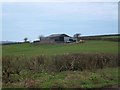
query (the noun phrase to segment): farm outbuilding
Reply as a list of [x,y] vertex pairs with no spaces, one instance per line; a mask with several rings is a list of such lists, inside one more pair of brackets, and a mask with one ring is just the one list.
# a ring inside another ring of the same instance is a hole
[[33,41],[36,43],[66,43],[73,42],[74,40],[74,38],[69,36],[66,34],[54,34],[50,35],[46,37],[42,37],[40,41],[39,39],[39,42],[37,41]]
[[53,34],[47,37],[47,39],[48,37],[50,41],[51,40],[55,42],[69,42],[70,36],[69,36],[65,34]]

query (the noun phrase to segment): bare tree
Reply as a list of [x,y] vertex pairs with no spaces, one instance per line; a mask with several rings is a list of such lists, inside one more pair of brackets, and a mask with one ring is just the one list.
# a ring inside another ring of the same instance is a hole
[[44,36],[43,35],[39,35],[39,40],[41,41]]
[[79,38],[81,34],[79,33],[76,33],[76,35],[75,33],[73,37],[76,39],[77,43],[79,40]]
[[27,42],[28,38],[26,36],[24,39],[24,42]]

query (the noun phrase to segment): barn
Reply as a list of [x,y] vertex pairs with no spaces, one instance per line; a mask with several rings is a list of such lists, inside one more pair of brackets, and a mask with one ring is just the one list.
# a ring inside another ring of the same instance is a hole
[[48,39],[55,42],[69,42],[70,36],[69,36],[65,34],[53,34],[49,36],[46,38],[50,38]]
[[41,40],[37,41],[34,41],[34,43],[66,43],[75,42],[74,38],[69,36],[66,34],[53,34],[51,35],[50,35],[46,37],[41,37]]

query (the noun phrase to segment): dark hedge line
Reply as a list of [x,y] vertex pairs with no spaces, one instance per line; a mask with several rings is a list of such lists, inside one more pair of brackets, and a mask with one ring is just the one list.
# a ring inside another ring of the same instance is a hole
[[98,40],[111,41],[120,42],[120,38],[107,38],[95,37],[82,37],[79,39],[88,40]]
[[81,53],[77,54],[71,54],[57,55],[49,57],[41,55],[39,56],[30,57],[26,56],[3,56],[2,59],[2,79],[4,83],[13,82],[11,78],[11,75],[15,74],[19,75],[21,71],[30,71],[34,73],[41,72],[59,72],[71,70],[73,71],[80,70],[78,71],[89,70],[93,70],[102,68],[107,67],[116,67],[120,66],[119,58],[118,55],[111,54],[97,53]]

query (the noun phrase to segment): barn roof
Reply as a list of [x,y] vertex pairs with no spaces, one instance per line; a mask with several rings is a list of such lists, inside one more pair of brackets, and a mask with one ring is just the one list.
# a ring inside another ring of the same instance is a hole
[[48,37],[50,38],[63,36],[67,37],[71,37],[65,34],[53,34],[49,36]]

